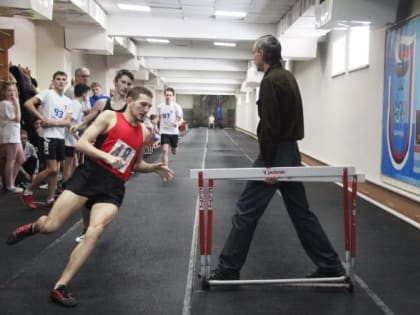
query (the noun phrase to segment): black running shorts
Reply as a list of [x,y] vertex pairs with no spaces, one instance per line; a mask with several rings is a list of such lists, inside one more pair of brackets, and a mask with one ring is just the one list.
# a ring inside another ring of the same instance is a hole
[[41,156],[45,158],[46,160],[50,160],[63,161],[65,158],[65,151],[64,153],[65,144],[64,139],[53,138],[49,138],[43,137],[42,140],[42,145]]
[[178,146],[178,140],[179,136],[176,134],[177,135],[169,134],[161,134],[161,144],[169,144],[171,148],[177,148]]
[[88,198],[86,205],[89,209],[96,203],[110,203],[115,205],[119,208],[122,203],[125,192],[125,182],[109,172],[94,162],[87,159],[86,163],[77,167],[73,175],[64,185],[66,190],[69,190],[78,195],[83,196]]
[[65,156],[66,158],[71,157],[69,158],[74,157],[75,151],[75,147],[69,146],[65,146]]

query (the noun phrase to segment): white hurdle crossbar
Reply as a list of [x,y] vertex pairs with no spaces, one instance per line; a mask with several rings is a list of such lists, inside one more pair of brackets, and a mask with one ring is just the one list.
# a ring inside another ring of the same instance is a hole
[[198,179],[199,172],[203,172],[203,179],[220,179],[243,180],[263,180],[268,176],[274,176],[280,181],[303,181],[326,182],[342,182],[343,169],[347,169],[348,177],[357,176],[359,182],[364,182],[364,175],[360,174],[356,174],[354,167],[329,167],[325,166],[303,167],[275,167],[267,169],[268,168],[235,168],[193,169],[190,170],[190,175],[192,179]]
[[[340,287],[345,287],[353,291],[353,274],[356,251],[356,210],[357,182],[365,182],[365,175],[356,173],[355,167],[333,167],[325,166],[301,167],[246,168],[190,169],[190,178],[198,180],[199,198],[199,220],[200,274],[202,288],[206,290],[212,285],[235,285],[272,284],[288,286]],[[210,276],[213,220],[213,206],[214,180],[226,179],[233,180],[264,180],[268,177],[276,177],[280,181],[341,182],[343,191],[344,230],[346,275],[332,278],[305,278],[283,279],[241,280],[231,280],[227,281],[209,280]],[[348,195],[349,181],[352,181],[351,198],[351,212],[349,208],[349,199]],[[207,208],[205,204],[205,179],[208,179]]]

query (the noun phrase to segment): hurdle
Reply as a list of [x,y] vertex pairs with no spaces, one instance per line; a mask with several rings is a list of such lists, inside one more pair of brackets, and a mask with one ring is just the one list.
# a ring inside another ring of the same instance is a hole
[[[199,217],[199,237],[200,269],[199,274],[202,290],[209,290],[210,286],[235,285],[265,285],[269,284],[283,286],[337,287],[345,287],[352,293],[356,252],[356,219],[357,197],[357,183],[366,181],[364,174],[357,174],[354,167],[323,166],[305,167],[245,168],[238,168],[190,169],[190,179],[198,179]],[[317,278],[266,279],[254,280],[210,280],[211,265],[213,222],[214,180],[251,180],[262,181],[269,177],[276,177],[278,181],[325,182],[342,182],[344,225],[345,258],[344,265],[347,274],[339,277]],[[205,180],[207,180],[207,204],[205,200]],[[351,180],[351,199],[349,205],[349,184]]]

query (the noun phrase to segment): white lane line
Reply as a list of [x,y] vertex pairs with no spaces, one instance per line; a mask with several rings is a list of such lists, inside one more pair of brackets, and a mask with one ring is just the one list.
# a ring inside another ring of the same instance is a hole
[[371,198],[364,194],[360,193],[358,193],[359,196],[369,202],[382,209],[392,215],[398,218],[408,224],[420,230],[420,223],[417,222],[407,217],[387,206]]
[[223,131],[227,137],[231,140],[231,142],[235,144],[246,158],[248,158],[249,161],[253,162],[254,160],[246,153],[232,137],[224,130]]
[[26,265],[0,285],[0,288],[5,288],[24,273],[32,266],[48,251],[54,247],[70,234],[78,227],[82,224],[82,223],[81,219],[75,223],[64,233],[58,238],[56,239],[39,253],[38,255],[33,257]]
[[[409,218],[395,210],[381,203],[362,193],[358,192],[357,195],[361,198],[374,205],[380,208],[386,212],[394,216],[415,228],[420,230],[420,223],[417,222]],[[341,187],[342,187],[342,183],[335,183]]]
[[[389,315],[395,315],[395,314],[385,303],[373,290],[369,288],[369,287],[358,275],[354,273],[354,278],[356,283],[358,283],[361,288],[362,288],[378,307],[382,310],[384,314]],[[225,131],[224,131],[227,136],[240,150],[250,161],[252,161],[250,158],[232,137]],[[382,208],[384,207],[383,205],[379,203],[372,200],[370,200],[372,203]],[[369,199],[369,198],[358,193],[357,195],[367,200]],[[277,193],[281,196],[280,192],[278,190]],[[341,183],[335,183],[340,186]]]
[[[190,255],[188,267],[188,271],[184,298],[183,309],[183,315],[191,315],[192,302],[193,280],[195,273],[195,259],[197,254],[198,232],[198,224],[199,202],[199,197],[197,193],[197,198],[195,210],[195,215],[194,222],[192,239],[191,244]],[[206,129],[206,137],[201,165],[201,168],[205,168],[205,161],[207,153],[208,139],[208,129]]]
[[[247,157],[250,162],[254,162],[254,160],[246,153],[232,137],[224,130],[223,130],[226,135],[231,141],[231,142],[235,144],[244,155],[246,157]],[[275,194],[281,198],[282,198],[282,196],[278,189]]]
[[389,315],[395,315],[395,314],[383,301],[374,291],[370,289],[368,285],[358,276],[355,273],[354,276],[355,282],[359,284],[361,288],[363,288],[368,295],[374,302],[383,312],[384,314]]
[[[384,204],[379,202],[368,196],[358,191],[357,195],[361,198],[383,210],[394,216],[415,228],[420,230],[420,223],[417,222],[404,215],[393,209],[389,207]],[[342,183],[338,183],[335,184],[341,187],[342,187]],[[309,166],[307,164],[303,163],[305,166]],[[351,187],[349,187],[349,191],[351,191]]]

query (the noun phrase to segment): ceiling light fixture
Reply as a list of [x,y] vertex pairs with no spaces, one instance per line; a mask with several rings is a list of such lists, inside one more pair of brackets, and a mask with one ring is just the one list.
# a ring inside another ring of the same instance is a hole
[[150,43],[164,43],[166,44],[170,42],[168,39],[163,39],[151,38],[147,38],[146,41]]
[[124,10],[135,11],[150,12],[151,10],[149,6],[139,5],[126,4],[118,3],[117,5],[119,9]]
[[215,16],[218,17],[230,17],[239,18],[243,18],[248,14],[245,12],[233,11],[229,11],[217,10],[215,12]]
[[236,47],[236,43],[230,42],[214,42],[213,45],[216,46],[234,47]]

